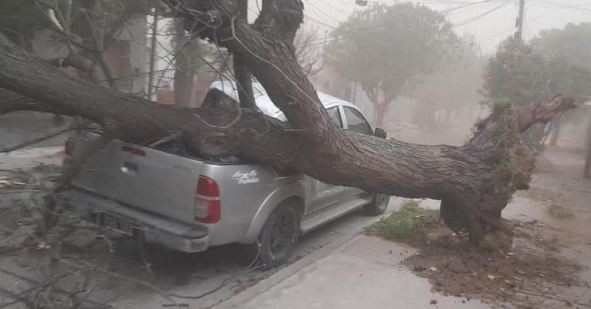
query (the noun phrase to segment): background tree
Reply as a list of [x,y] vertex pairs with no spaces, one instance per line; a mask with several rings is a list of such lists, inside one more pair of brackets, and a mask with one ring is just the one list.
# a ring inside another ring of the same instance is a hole
[[450,24],[443,15],[425,6],[409,3],[390,5],[378,5],[354,14],[333,32],[331,41],[326,50],[326,61],[341,74],[348,79],[359,83],[364,91],[375,106],[377,125],[382,126],[391,102],[424,75],[432,72],[450,55],[450,51],[457,45],[458,39]]
[[301,65],[307,76],[311,77],[317,74],[321,70],[322,66],[321,59],[322,61],[321,52],[321,44],[319,44],[319,33],[317,28],[309,25],[304,25],[297,31],[293,44],[295,49],[295,53],[299,63]]
[[[591,73],[581,68],[572,65],[563,59],[547,59],[538,53],[529,45],[513,38],[509,38],[501,44],[495,56],[489,60],[485,70],[483,93],[486,97],[488,105],[492,105],[499,100],[507,100],[517,105],[523,106],[542,101],[558,91],[562,91],[574,94],[588,93],[588,86],[591,82]],[[552,127],[542,124],[537,124],[523,134],[524,142],[529,146],[536,149],[541,149]]]
[[472,117],[457,119],[451,119],[459,113],[470,114],[475,107],[475,103],[481,101],[481,96],[478,91],[482,83],[482,72],[485,60],[480,54],[480,50],[473,37],[463,37],[457,52],[457,59],[444,63],[438,71],[428,75],[412,89],[411,95],[415,100],[415,107],[413,113],[413,122],[422,130],[434,130],[441,129],[441,126],[450,124],[472,126]]
[[[591,23],[581,23],[579,24],[568,24],[562,29],[556,29],[543,31],[536,37],[531,42],[533,50],[547,60],[553,62],[561,62],[560,67],[565,68],[564,63],[578,72],[574,74],[585,74],[583,70],[591,71]],[[568,113],[554,122],[554,127],[550,141],[550,145],[556,145],[558,140],[563,123],[567,122],[576,123],[583,123],[583,119],[586,115],[587,121],[591,121],[591,116],[584,113]],[[578,80],[573,80],[572,83],[580,84],[573,88],[569,89],[573,95],[582,96],[587,96],[591,95],[590,79],[579,78]],[[587,83],[581,87],[580,83]],[[590,138],[586,138],[584,144]],[[551,76],[555,79],[557,77]]]
[[494,57],[491,58],[486,66],[483,89],[485,95],[488,99],[487,104],[493,104],[496,99],[506,99],[518,105],[526,105],[541,100],[549,93],[547,75],[544,71],[545,67],[544,60],[538,55],[534,53],[531,47],[514,38],[509,38],[500,45]]
[[531,40],[531,44],[534,50],[546,59],[561,59],[568,62],[571,66],[576,66],[583,69],[591,70],[591,23],[571,24],[566,25],[563,29],[557,29],[542,31],[538,36]]

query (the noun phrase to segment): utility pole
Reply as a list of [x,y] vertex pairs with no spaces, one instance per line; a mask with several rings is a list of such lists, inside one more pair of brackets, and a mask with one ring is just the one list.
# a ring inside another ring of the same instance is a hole
[[[236,82],[239,98],[240,106],[244,108],[250,108],[255,109],[256,106],[254,101],[254,97],[252,83],[252,78],[250,73],[244,64],[242,59],[237,54],[233,54],[233,65]],[[238,3],[238,12],[241,18],[247,21],[248,19],[248,0],[239,0]]]
[[525,0],[519,0],[519,12],[518,16],[516,20],[516,27],[515,38],[518,40],[523,41],[523,28],[524,24],[525,8]]
[[148,100],[152,100],[152,95],[154,91],[154,81],[155,71],[156,55],[157,51],[156,47],[157,43],[158,25],[158,15],[156,9],[154,9],[153,14],[153,19],[151,32],[152,32],[151,42],[150,49],[150,56],[148,86]]

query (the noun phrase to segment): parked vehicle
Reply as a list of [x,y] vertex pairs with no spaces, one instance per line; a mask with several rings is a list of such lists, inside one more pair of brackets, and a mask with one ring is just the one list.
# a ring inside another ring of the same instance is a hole
[[[257,247],[260,264],[274,266],[285,262],[291,255],[299,235],[362,207],[369,215],[379,215],[385,212],[390,196],[369,193],[357,188],[330,185],[305,175],[282,175],[269,167],[250,163],[234,157],[224,158],[198,158],[183,150],[181,144],[168,144],[153,148],[114,140],[88,160],[79,174],[73,181],[71,189],[61,194],[62,201],[81,208],[91,220],[130,236],[140,237],[146,242],[160,244],[170,248],[186,252],[201,252],[212,246],[234,243],[248,244]],[[359,109],[351,103],[320,93],[320,97],[332,120],[343,129],[366,134],[374,134],[371,127]],[[66,155],[72,155],[88,146],[98,135],[89,131],[74,136],[67,144]],[[271,104],[267,95],[257,95],[256,103],[266,114],[283,120],[279,110]]]

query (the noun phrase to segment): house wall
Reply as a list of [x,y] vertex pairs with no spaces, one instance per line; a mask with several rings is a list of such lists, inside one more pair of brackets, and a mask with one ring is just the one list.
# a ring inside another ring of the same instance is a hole
[[[120,32],[115,40],[104,53],[105,60],[111,69],[121,92],[137,94],[141,95],[145,93],[148,63],[147,34],[147,24],[145,16],[136,16],[131,18]],[[45,29],[37,31],[33,34],[32,45],[34,53],[40,58],[44,60],[56,59],[62,57],[67,57],[69,53],[68,47],[63,38],[52,30]],[[68,71],[74,74],[77,70],[69,69]]]
[[142,15],[138,15],[130,18],[118,35],[116,41],[104,52],[108,62],[111,66],[117,78],[117,82],[121,91],[141,95],[146,93],[147,81],[147,75],[149,64],[149,54],[147,44],[147,38],[148,26],[146,16]]

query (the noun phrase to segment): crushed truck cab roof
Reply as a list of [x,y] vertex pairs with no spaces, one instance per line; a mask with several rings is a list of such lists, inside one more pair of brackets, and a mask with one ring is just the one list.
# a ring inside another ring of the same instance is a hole
[[[286,121],[286,118],[282,111],[274,104],[260,83],[253,83],[253,91],[256,105],[264,114],[282,121]],[[351,107],[358,110],[358,108],[352,103],[319,91],[316,92],[325,109],[329,108],[338,104]],[[210,89],[217,89],[223,92],[238,102],[238,91],[234,82],[228,81],[215,81],[210,87]]]

